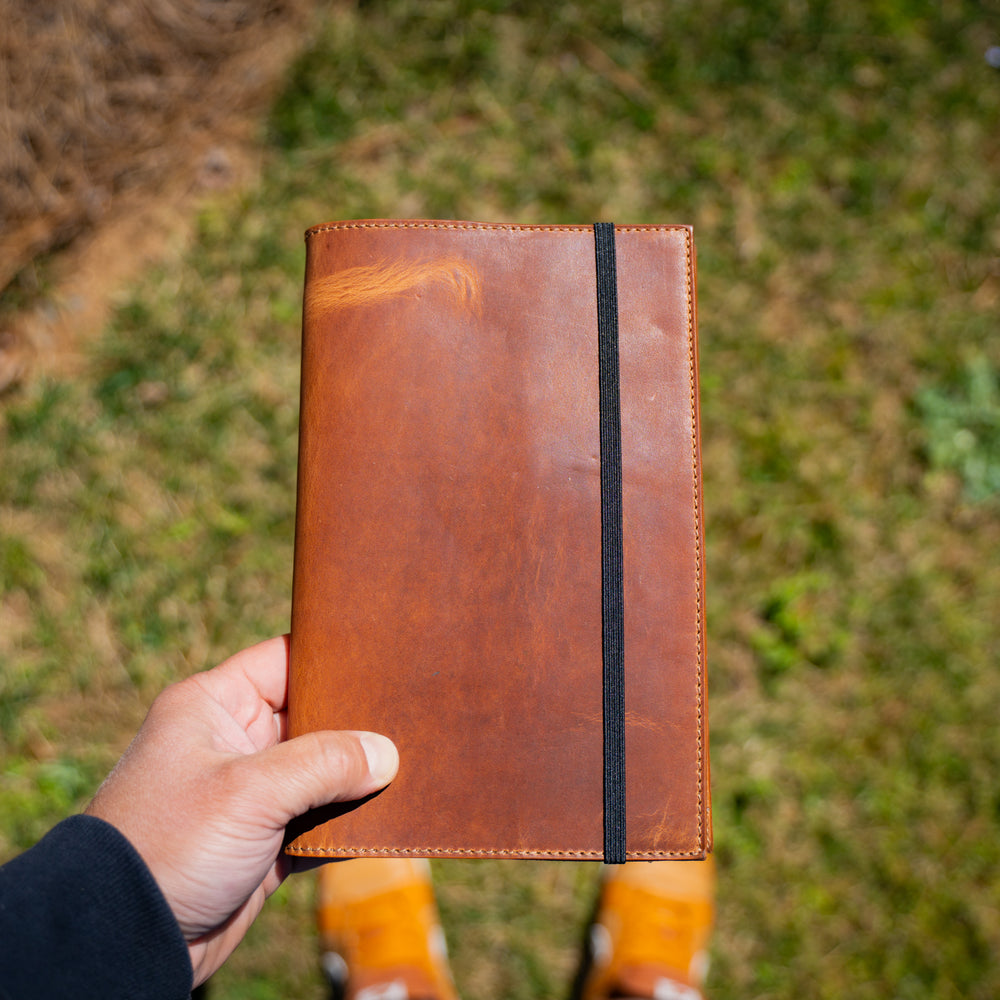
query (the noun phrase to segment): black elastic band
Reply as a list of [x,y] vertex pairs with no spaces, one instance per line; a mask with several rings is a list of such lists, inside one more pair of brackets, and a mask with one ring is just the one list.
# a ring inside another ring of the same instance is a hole
[[599,373],[602,564],[602,624],[604,747],[604,861],[608,864],[622,864],[626,859],[624,653],[623,538],[622,517],[622,477],[617,285],[615,242],[615,226],[611,223],[595,223],[594,227],[596,262]]

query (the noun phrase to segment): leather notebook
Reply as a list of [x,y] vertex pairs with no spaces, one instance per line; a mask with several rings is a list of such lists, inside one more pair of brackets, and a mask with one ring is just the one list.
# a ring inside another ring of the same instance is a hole
[[704,579],[693,235],[686,226],[538,226],[456,222],[375,220],[327,223],[307,231],[299,457],[288,718],[290,736],[317,729],[373,730],[390,736],[400,749],[400,773],[386,790],[362,802],[329,807],[301,818],[290,830],[286,851],[300,856],[394,856],[641,860],[704,857],[711,847],[705,660]]

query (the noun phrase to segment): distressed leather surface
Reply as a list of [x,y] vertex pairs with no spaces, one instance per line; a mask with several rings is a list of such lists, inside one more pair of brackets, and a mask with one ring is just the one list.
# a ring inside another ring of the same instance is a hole
[[[318,728],[376,730],[397,741],[402,767],[389,789],[365,802],[313,813],[294,827],[287,850],[298,855],[393,855],[598,859],[602,856],[601,581],[598,386],[594,245],[592,227],[537,227],[445,222],[373,221],[320,225],[307,233],[299,474],[292,622],[289,730],[292,735]],[[702,857],[711,847],[704,639],[704,570],[698,430],[694,247],[689,227],[617,227],[623,468],[628,858]]]

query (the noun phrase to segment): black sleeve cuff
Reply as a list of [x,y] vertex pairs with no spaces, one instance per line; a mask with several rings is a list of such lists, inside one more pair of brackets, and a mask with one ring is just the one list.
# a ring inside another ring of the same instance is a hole
[[36,846],[0,868],[0,997],[16,1000],[62,997],[84,1000],[186,1000],[191,993],[192,971],[187,946],[168,904],[139,854],[115,827],[92,816],[75,816],[57,825]]

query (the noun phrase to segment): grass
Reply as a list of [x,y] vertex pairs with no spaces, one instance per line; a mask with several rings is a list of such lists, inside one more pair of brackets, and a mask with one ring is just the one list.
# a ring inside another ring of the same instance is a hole
[[[994,643],[1000,596],[997,377],[1000,370],[999,75],[982,57],[1000,35],[1000,16],[976,2],[622,4],[394,2],[331,7],[320,20],[261,136],[265,173],[258,189],[207,206],[189,248],[133,288],[74,382],[39,382],[6,400],[0,433],[0,706],[5,774],[0,780],[0,853],[8,857],[86,799],[161,685],[287,626],[293,525],[302,229],[333,218],[413,216],[529,221],[693,222],[698,237],[704,460],[707,521],[713,783],[720,884],[710,992],[713,997],[991,998],[999,994],[1000,694]],[[466,998],[564,996],[596,881],[592,866],[478,863],[435,866],[457,979]],[[222,997],[322,997],[311,940],[309,880],[286,886],[213,988]]]

